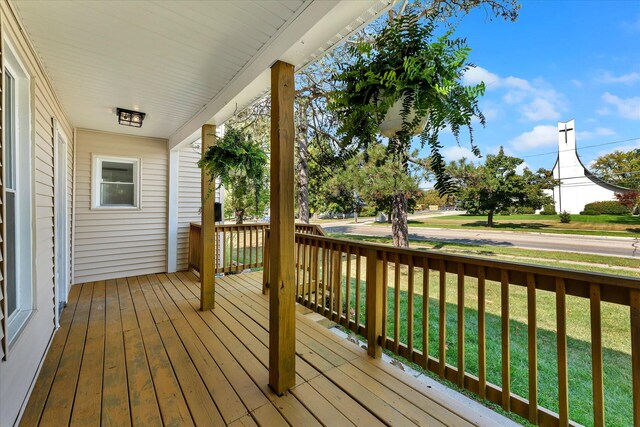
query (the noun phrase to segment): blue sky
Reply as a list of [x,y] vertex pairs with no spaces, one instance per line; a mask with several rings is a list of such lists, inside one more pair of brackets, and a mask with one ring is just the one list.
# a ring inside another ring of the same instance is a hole
[[[475,139],[483,154],[495,153],[502,144],[508,154],[524,158],[526,165],[533,169],[543,167],[551,169],[555,161],[557,150],[557,122],[575,119],[579,152],[584,163],[588,164],[597,156],[619,149],[625,150],[640,146],[640,1],[524,1],[517,22],[489,21],[484,10],[478,9],[462,19],[455,34],[465,38],[472,49],[471,61],[478,66],[464,76],[467,83],[485,82],[487,90],[481,102],[481,108],[487,119],[487,127],[475,126]],[[451,136],[445,134],[442,138],[446,160],[454,160],[463,156],[473,158],[469,150],[468,137],[462,139],[459,148]],[[603,144],[637,138],[637,140],[586,148],[593,145]]]

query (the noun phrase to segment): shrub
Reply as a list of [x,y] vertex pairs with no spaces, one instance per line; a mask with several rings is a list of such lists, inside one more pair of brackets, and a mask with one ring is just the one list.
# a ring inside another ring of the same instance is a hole
[[515,214],[533,214],[535,213],[535,209],[532,207],[516,207],[514,211]]
[[571,215],[567,211],[563,211],[559,214],[560,222],[563,223],[570,223],[571,219]]
[[626,215],[630,213],[630,209],[625,206],[621,203],[617,201],[600,201],[586,204],[584,210],[581,214],[586,215],[598,215],[602,214],[617,215]]
[[543,210],[540,213],[540,215],[556,215],[557,213],[555,209],[555,205],[551,204],[546,204],[548,205],[545,205]]

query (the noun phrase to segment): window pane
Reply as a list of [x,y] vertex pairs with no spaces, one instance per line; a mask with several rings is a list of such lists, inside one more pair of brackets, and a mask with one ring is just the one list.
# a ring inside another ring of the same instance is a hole
[[15,218],[15,192],[6,191],[5,195],[6,211],[6,233],[5,237],[6,245],[5,261],[6,265],[7,282],[8,316],[15,312],[17,308],[18,294],[16,275],[16,241]]
[[106,161],[102,161],[102,182],[110,182],[133,183],[133,163],[122,163]]
[[134,184],[118,183],[101,183],[101,200],[100,204],[103,206],[118,205],[135,206],[134,199]]

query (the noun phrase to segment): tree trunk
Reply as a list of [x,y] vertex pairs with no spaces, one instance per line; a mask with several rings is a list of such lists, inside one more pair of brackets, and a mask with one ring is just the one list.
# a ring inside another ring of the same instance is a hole
[[490,210],[488,214],[487,224],[489,227],[493,227],[494,223],[493,222],[494,211],[492,210]]
[[243,224],[244,222],[244,218],[245,210],[243,209],[236,209],[235,212],[236,224]]
[[393,195],[392,204],[392,213],[391,217],[392,223],[392,233],[394,246],[398,247],[409,248],[408,235],[407,208],[407,201],[405,196],[401,191]]
[[308,187],[309,183],[308,178],[308,129],[306,109],[306,103],[300,102],[298,106],[298,131],[296,135],[297,139],[298,158],[297,169],[297,191],[298,205],[299,221],[303,223],[309,223],[309,202]]

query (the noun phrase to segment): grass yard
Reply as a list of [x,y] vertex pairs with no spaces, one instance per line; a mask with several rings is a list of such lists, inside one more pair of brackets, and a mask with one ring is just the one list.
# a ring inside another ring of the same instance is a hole
[[[629,426],[632,419],[632,390],[629,310],[625,307],[603,303],[602,319],[604,358],[605,408],[607,426]],[[592,425],[592,402],[589,300],[568,296],[567,303],[570,415],[571,419],[585,425]],[[537,291],[537,310],[539,404],[557,413],[557,380],[555,294],[544,291]],[[528,357],[526,288],[510,285],[511,392],[526,398],[528,394]],[[501,304],[499,283],[486,281],[486,314],[487,380],[501,387]],[[465,283],[465,355],[466,371],[474,376],[478,374],[478,347],[477,284],[475,279],[467,279]],[[446,332],[447,362],[455,366],[457,362],[457,276],[447,274]],[[439,299],[438,272],[432,272],[430,276],[429,303],[429,354],[438,358]],[[414,304],[414,347],[422,351],[423,339],[421,326],[423,313],[422,300],[422,270],[416,268]],[[399,339],[406,344],[408,327],[407,310],[407,268],[401,267]],[[395,289],[391,285],[388,289],[387,337],[394,338]],[[354,320],[356,282],[352,271],[350,283],[350,307],[347,311]],[[365,281],[360,281],[361,307],[360,322],[365,323]],[[389,264],[389,284],[393,284],[394,266]],[[343,276],[343,302],[345,293],[346,276]]]
[[[603,302],[602,317],[606,424],[613,426],[626,426],[632,423],[632,389],[629,308]],[[589,301],[582,298],[567,296],[567,316],[570,412],[571,419],[584,425],[593,425],[592,413],[591,344],[589,309]],[[640,277],[640,262],[634,259],[567,253],[508,249],[508,258],[500,253],[502,248],[486,247],[479,245],[447,244],[443,246],[438,242],[412,241],[412,248],[436,249],[542,265],[549,265],[614,274]],[[556,305],[554,292],[537,291],[537,312],[539,405],[557,412]],[[511,392],[526,398],[528,394],[527,299],[525,287],[510,285]],[[501,387],[501,300],[499,283],[486,281],[486,298],[487,380]],[[467,373],[478,374],[478,348],[477,279],[468,278],[465,283],[465,360]],[[446,330],[447,362],[455,366],[457,362],[457,275],[447,274],[446,317]],[[429,295],[429,354],[438,358],[439,299],[438,272],[431,272]],[[422,269],[415,268],[414,320],[414,347],[422,351]],[[407,316],[407,266],[401,266],[399,339],[407,344],[408,321]],[[388,284],[387,334],[390,339],[394,337],[394,310],[395,304],[394,265],[390,263]],[[350,278],[350,308],[342,311],[355,320],[355,263],[352,259]],[[333,234],[331,236],[378,243],[389,243],[391,239],[374,237]],[[360,322],[365,323],[365,280],[360,282]],[[343,302],[346,295],[346,274],[342,273]],[[363,257],[361,269],[366,272],[366,261]],[[343,273],[346,269],[346,257],[343,261]],[[585,265],[567,265],[568,261]],[[517,420],[527,425],[526,419]]]
[[493,227],[486,227],[487,216],[457,215],[448,215],[446,216],[435,216],[408,221],[410,227],[456,228],[465,229],[469,228],[476,229],[481,228],[514,231],[529,231],[547,233],[619,236],[624,237],[640,237],[640,217],[628,215],[597,215],[593,216],[579,215],[572,215],[570,224],[562,224],[557,215],[495,215]]

